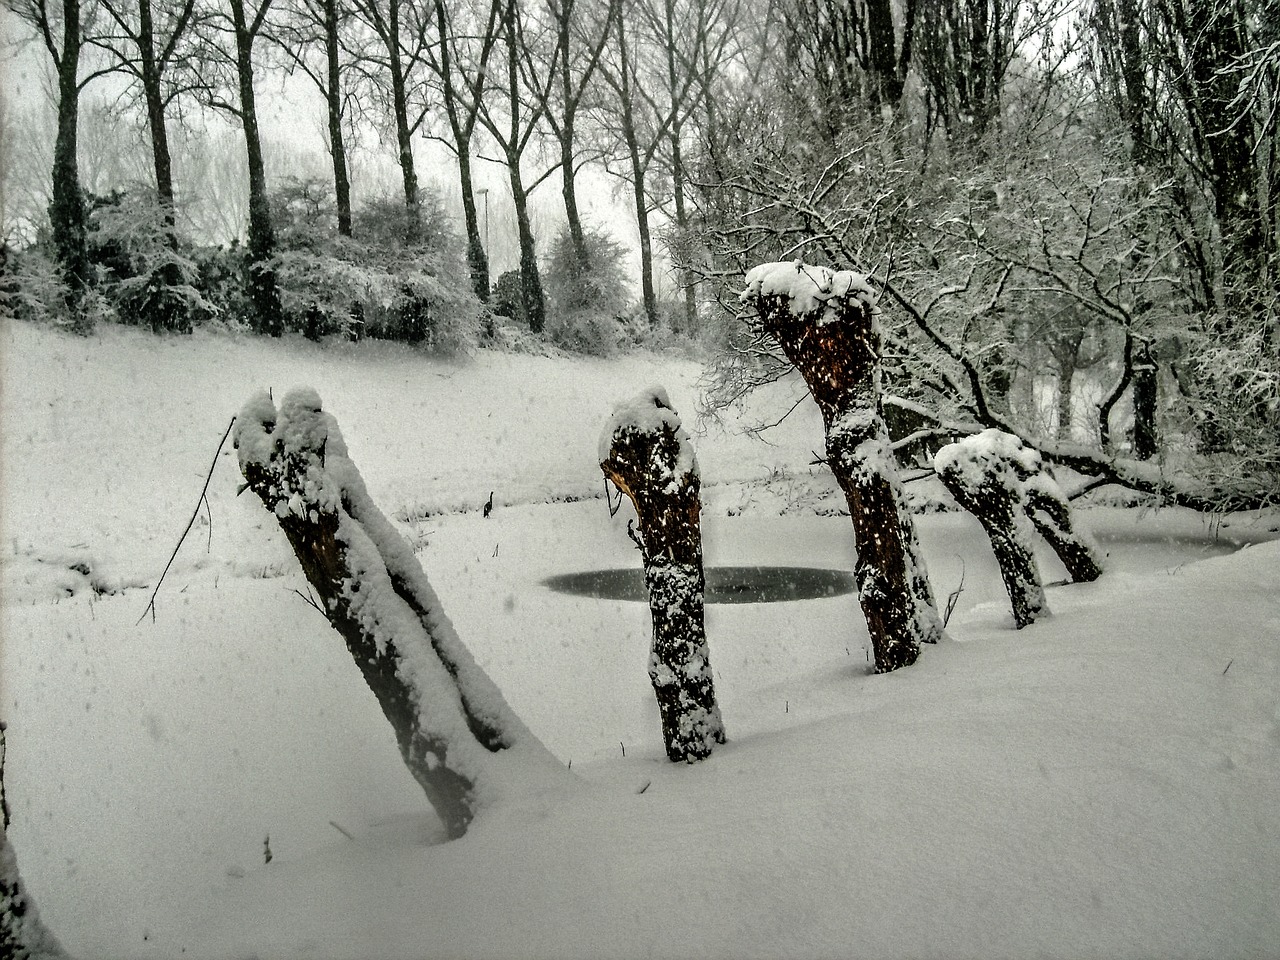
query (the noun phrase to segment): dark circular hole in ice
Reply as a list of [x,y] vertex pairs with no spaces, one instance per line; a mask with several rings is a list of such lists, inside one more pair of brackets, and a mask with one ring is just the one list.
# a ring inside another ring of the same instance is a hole
[[[782,566],[725,566],[705,568],[707,585],[705,599],[707,603],[763,603],[793,601],[832,597],[853,592],[857,586],[852,573],[836,569]],[[648,602],[643,570],[636,567],[562,574],[545,579],[543,585],[559,592],[593,598]]]

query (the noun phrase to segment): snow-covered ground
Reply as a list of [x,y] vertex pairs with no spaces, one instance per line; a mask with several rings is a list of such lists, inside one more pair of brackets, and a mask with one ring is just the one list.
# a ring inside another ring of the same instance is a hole
[[[868,675],[865,630],[853,595],[794,603],[709,606],[707,635],[730,743],[693,767],[666,763],[645,668],[649,625],[645,604],[564,596],[541,585],[551,574],[637,565],[623,510],[610,519],[594,455],[613,404],[658,381],[692,423],[698,366],[669,358],[565,359],[489,354],[449,363],[379,344],[328,347],[207,335],[163,340],[113,328],[86,342],[8,322],[0,328],[2,447],[0,714],[10,725],[7,784],[19,863],[48,923],[79,958],[186,957],[1272,957],[1280,936],[1280,554],[1276,516],[1207,519],[1184,511],[1093,508],[1079,514],[1111,556],[1099,583],[1048,587],[1049,618],[1016,632],[992,557],[975,521],[956,513],[923,516],[919,529],[940,601],[961,586],[947,641],[894,675]],[[156,618],[136,623],[195,501],[229,417],[256,388],[312,384],[336,417],[377,502],[400,521],[461,635],[535,733],[582,778],[571,794],[489,811],[461,841],[439,844],[439,825],[399,758],[390,729],[338,637],[300,596],[307,586],[274,522],[251,495],[240,497],[233,453],[219,456],[204,510],[159,594]],[[805,509],[828,484],[809,464],[822,443],[817,413],[804,405],[761,445],[731,428],[767,414],[763,405],[692,436],[704,476],[704,538],[708,563],[852,567],[850,521]],[[1042,554],[1044,580],[1061,580],[1062,568]],[[497,507],[487,520],[478,509],[492,490]]]

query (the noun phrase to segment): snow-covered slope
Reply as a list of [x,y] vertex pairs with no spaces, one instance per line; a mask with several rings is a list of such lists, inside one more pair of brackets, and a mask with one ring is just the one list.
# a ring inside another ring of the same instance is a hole
[[[729,742],[701,765],[667,764],[645,668],[649,626],[644,604],[563,596],[540,584],[551,573],[637,565],[623,512],[610,519],[603,500],[544,504],[599,489],[594,442],[615,401],[660,381],[681,409],[694,409],[695,365],[652,358],[591,361],[485,355],[451,365],[376,346],[338,349],[213,337],[161,341],[115,329],[86,342],[10,324],[3,328],[3,583],[0,712],[10,724],[7,778],[19,862],[50,926],[79,957],[1028,957],[1272,956],[1280,937],[1280,825],[1280,544],[1268,541],[1274,521],[1240,517],[1224,525],[1181,511],[1088,510],[1082,518],[1111,556],[1098,584],[1048,587],[1052,616],[1018,632],[978,524],[959,514],[922,517],[920,533],[940,600],[960,588],[948,641],[894,675],[870,676],[855,598],[708,607],[708,633]],[[340,638],[293,591],[307,589],[270,517],[248,496],[237,499],[234,460],[223,458],[211,483],[212,549],[201,526],[161,592],[156,620],[137,625],[148,591],[98,596],[88,585],[152,584],[189,513],[225,422],[254,388],[312,383],[337,417],[374,497],[390,515],[479,504],[496,489],[494,514],[444,512],[403,526],[461,636],[531,728],[581,779],[576,794],[488,812],[461,841],[446,844]],[[777,514],[778,490],[730,483],[784,468],[803,476],[821,434],[803,407],[768,448],[716,430],[693,438],[705,481],[704,539],[709,564],[775,563],[851,568],[848,518]],[[1042,554],[1046,582],[1063,572]]]

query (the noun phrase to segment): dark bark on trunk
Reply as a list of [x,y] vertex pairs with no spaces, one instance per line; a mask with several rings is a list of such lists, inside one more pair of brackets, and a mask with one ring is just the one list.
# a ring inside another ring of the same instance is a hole
[[421,231],[420,206],[420,190],[414,162],[408,113],[406,88],[403,69],[398,57],[398,52],[393,51],[389,53],[392,88],[393,108],[396,130],[398,153],[398,162],[401,170],[406,214],[406,239],[410,242],[417,241]]
[[471,172],[471,156],[463,141],[469,142],[470,137],[458,137],[458,161],[465,225],[468,241],[467,259],[474,292],[482,302],[488,302],[490,294],[490,274],[489,261],[481,235]]
[[400,2],[394,2],[389,5],[386,31],[382,37],[387,54],[392,96],[392,106],[397,142],[397,161],[401,170],[406,219],[406,240],[411,243],[416,242],[421,233],[420,192],[412,148],[412,134],[408,113],[407,88],[403,64],[400,59]]
[[633,171],[633,192],[635,204],[640,251],[642,299],[644,311],[650,327],[657,327],[659,320],[659,315],[654,277],[653,256],[645,174],[640,162],[639,149],[632,130],[629,142]]
[[1147,58],[1142,43],[1142,25],[1136,0],[1118,0],[1121,65],[1121,70],[1124,93],[1122,110],[1131,136],[1131,159],[1141,172],[1151,173],[1156,157],[1149,135],[1148,119],[1148,99],[1146,83]]
[[1158,453],[1157,409],[1158,405],[1158,368],[1152,345],[1145,342],[1139,342],[1134,349],[1132,386],[1134,415],[1133,454],[1137,460],[1149,460]]
[[10,819],[10,814],[4,790],[5,732],[7,727],[0,721],[0,956],[10,960],[63,960],[67,956],[56,939],[41,920],[33,900],[22,881],[15,852],[7,835]]
[[798,316],[792,312],[789,292],[753,291],[749,273],[747,305],[754,308],[761,330],[776,341],[805,380],[824,417],[828,463],[848,502],[855,534],[859,596],[874,650],[876,673],[891,671],[915,662],[922,642],[935,642],[942,631],[910,515],[900,504],[901,489],[886,427],[879,413],[879,337],[872,309],[851,293],[828,299]]
[[338,231],[341,236],[352,237],[352,217],[350,188],[345,141],[342,125],[342,97],[338,0],[324,0],[323,13],[324,39],[327,63],[327,86],[325,91],[327,103],[329,138],[334,180]]
[[[343,639],[393,729],[405,764],[423,789],[452,838],[462,835],[477,811],[489,760],[513,749],[532,750],[553,783],[561,771],[556,762],[513,715],[487,677],[461,647],[407,546],[368,497],[331,417],[321,412],[318,400],[294,393],[286,397],[278,416],[267,395],[254,398],[239,415],[235,434],[241,469],[249,485],[280,524],[320,602],[323,613]],[[526,753],[520,771],[528,771]]]
[[162,69],[156,58],[154,25],[150,0],[140,0],[138,41],[141,79],[153,156],[153,164],[158,200],[163,211],[169,246],[177,248],[176,217],[171,155],[165,120],[165,108],[162,87]]
[[1225,243],[1223,269],[1225,276],[1244,275],[1250,268],[1264,275],[1264,238],[1258,198],[1258,171],[1252,122],[1237,117],[1238,76],[1229,69],[1247,53],[1243,37],[1244,25],[1230,6],[1190,2],[1187,11],[1188,38],[1194,45],[1190,67],[1199,101],[1194,107],[1201,112],[1202,131],[1208,138],[1209,179],[1214,198],[1216,212]]
[[536,241],[533,234],[528,209],[528,198],[521,176],[518,156],[508,158],[508,168],[517,222],[520,251],[520,269],[522,302],[531,332],[540,334],[545,329],[546,311],[545,294],[542,286],[536,251]]
[[63,45],[57,71],[58,93],[57,128],[52,170],[51,199],[49,211],[54,243],[66,290],[66,306],[80,325],[84,323],[82,301],[91,279],[87,245],[85,204],[78,176],[77,144],[78,133],[79,62],[81,47],[80,0],[63,0]]
[[275,253],[275,242],[256,107],[253,79],[252,51],[255,38],[246,20],[244,0],[232,0],[231,6],[235,31],[237,76],[240,101],[240,113],[246,144],[249,180],[249,198],[248,263],[250,292],[254,308],[252,325],[256,332],[279,337],[283,332],[283,311],[279,297],[274,270],[270,263]]
[[900,74],[896,43],[896,34],[890,0],[867,0],[865,10],[867,21],[868,58],[872,89],[869,101],[876,109],[886,105],[896,114],[902,98],[905,86],[905,71]]
[[[479,99],[469,104],[462,104],[455,85],[448,12],[442,0],[435,0],[434,4],[439,38],[439,59],[434,68],[441,81],[443,104],[453,138],[454,151],[457,157],[467,243],[467,258],[473,289],[480,301],[487,303],[490,297],[490,265],[485,246],[488,241],[487,210],[485,231],[482,237],[476,205],[472,174],[471,142],[480,107]],[[483,63],[479,69],[481,79],[484,71]],[[465,121],[461,114],[466,110]]]
[[590,270],[591,260],[577,202],[575,160],[573,149],[575,132],[575,122],[572,116],[566,116],[563,121],[560,139],[562,178],[562,195],[566,211],[567,225],[575,258],[579,268],[584,274]]
[[575,143],[577,98],[574,91],[569,52],[572,40],[568,10],[555,13],[558,30],[558,44],[562,53],[559,59],[559,82],[564,114],[559,123],[551,125],[559,143],[562,181],[562,194],[566,212],[567,226],[576,261],[584,275],[590,268],[590,256],[577,203],[574,147]]
[[[674,762],[693,762],[709,756],[715,744],[725,742],[724,726],[716,702],[704,622],[705,581],[700,534],[700,480],[695,470],[680,472],[681,443],[688,443],[673,409],[672,418],[659,429],[646,430],[624,420],[612,428],[608,457],[600,464],[605,476],[632,500],[639,521],[642,552],[653,627],[649,672],[659,707],[667,757]],[[658,394],[642,398],[660,409],[672,410]]]
[[1016,628],[1020,629],[1032,623],[1047,610],[1042,583],[1034,557],[1031,532],[1022,487],[1010,461],[996,459],[985,463],[981,477],[976,483],[967,468],[966,457],[962,454],[954,459],[946,460],[937,475],[960,506],[980,522],[989,538],[1011,603]]
[[624,17],[619,16],[615,21],[620,63],[617,85],[621,110],[621,132],[628,151],[628,156],[632,171],[632,182],[640,251],[642,303],[650,327],[656,327],[659,319],[654,278],[652,245],[646,185],[646,164],[642,156],[633,108],[631,57],[627,42]]

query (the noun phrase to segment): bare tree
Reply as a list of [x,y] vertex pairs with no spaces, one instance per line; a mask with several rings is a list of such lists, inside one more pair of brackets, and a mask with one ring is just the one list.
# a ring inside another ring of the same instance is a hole
[[158,200],[163,210],[172,245],[176,246],[176,216],[172,158],[166,124],[170,107],[183,90],[183,85],[173,81],[174,68],[187,56],[183,46],[197,9],[195,0],[98,0],[113,26],[92,41],[108,52],[120,72],[131,78],[138,86],[145,109]]
[[256,331],[278,337],[284,331],[284,317],[272,263],[276,247],[255,94],[255,44],[263,34],[272,0],[213,0],[213,4],[202,18],[199,26],[200,42],[195,57],[196,80],[201,97],[211,107],[238,119],[243,130],[248,179],[248,257],[249,289],[253,307],[251,325]]
[[476,206],[472,170],[472,145],[491,62],[498,40],[499,16],[503,9],[502,0],[491,0],[480,18],[469,4],[455,4],[451,9],[445,0],[434,0],[435,19],[438,41],[427,48],[428,61],[439,85],[450,136],[445,141],[457,159],[467,241],[468,261],[474,290],[482,301],[488,301],[490,290],[490,267],[486,249],[487,235],[482,240]]
[[342,31],[350,26],[351,11],[342,0],[284,0],[275,23],[269,25],[267,33],[292,69],[301,70],[312,82],[325,100],[326,114],[327,144],[331,159],[338,234],[348,237],[352,236],[351,188],[345,130],[345,114],[348,92],[344,75],[347,65],[342,37]]
[[416,240],[421,229],[420,188],[414,161],[412,138],[420,132],[428,114],[428,107],[423,97],[426,87],[420,76],[427,63],[432,11],[427,0],[350,0],[358,16],[373,34],[374,42],[361,49],[359,58],[363,74],[389,109],[393,120],[397,161],[400,167],[406,215],[406,235],[409,240]]
[[614,20],[614,11],[620,0],[608,0],[605,5],[589,0],[547,0],[548,13],[556,35],[556,45],[559,51],[555,66],[553,101],[546,114],[547,126],[559,145],[562,192],[570,241],[580,270],[589,270],[591,258],[577,202],[576,175],[584,160],[579,156],[578,131],[579,114],[589,93]]
[[107,71],[100,68],[82,76],[81,63],[84,48],[93,35],[93,23],[97,14],[96,0],[65,0],[55,5],[42,0],[4,0],[6,6],[36,33],[49,55],[56,71],[57,101],[57,132],[53,155],[49,212],[54,244],[65,288],[65,306],[73,316],[82,318],[82,298],[92,279],[88,254],[86,212],[78,169],[77,148],[80,93],[91,81]]
[[532,332],[540,333],[546,323],[546,300],[538,264],[536,243],[529,211],[529,199],[532,192],[558,168],[558,161],[527,180],[522,165],[536,143],[546,117],[558,62],[565,54],[559,34],[515,0],[504,0],[497,20],[502,46],[501,64],[492,71],[497,77],[491,93],[480,100],[479,121],[498,148],[507,171],[515,212],[520,251],[521,300]]

